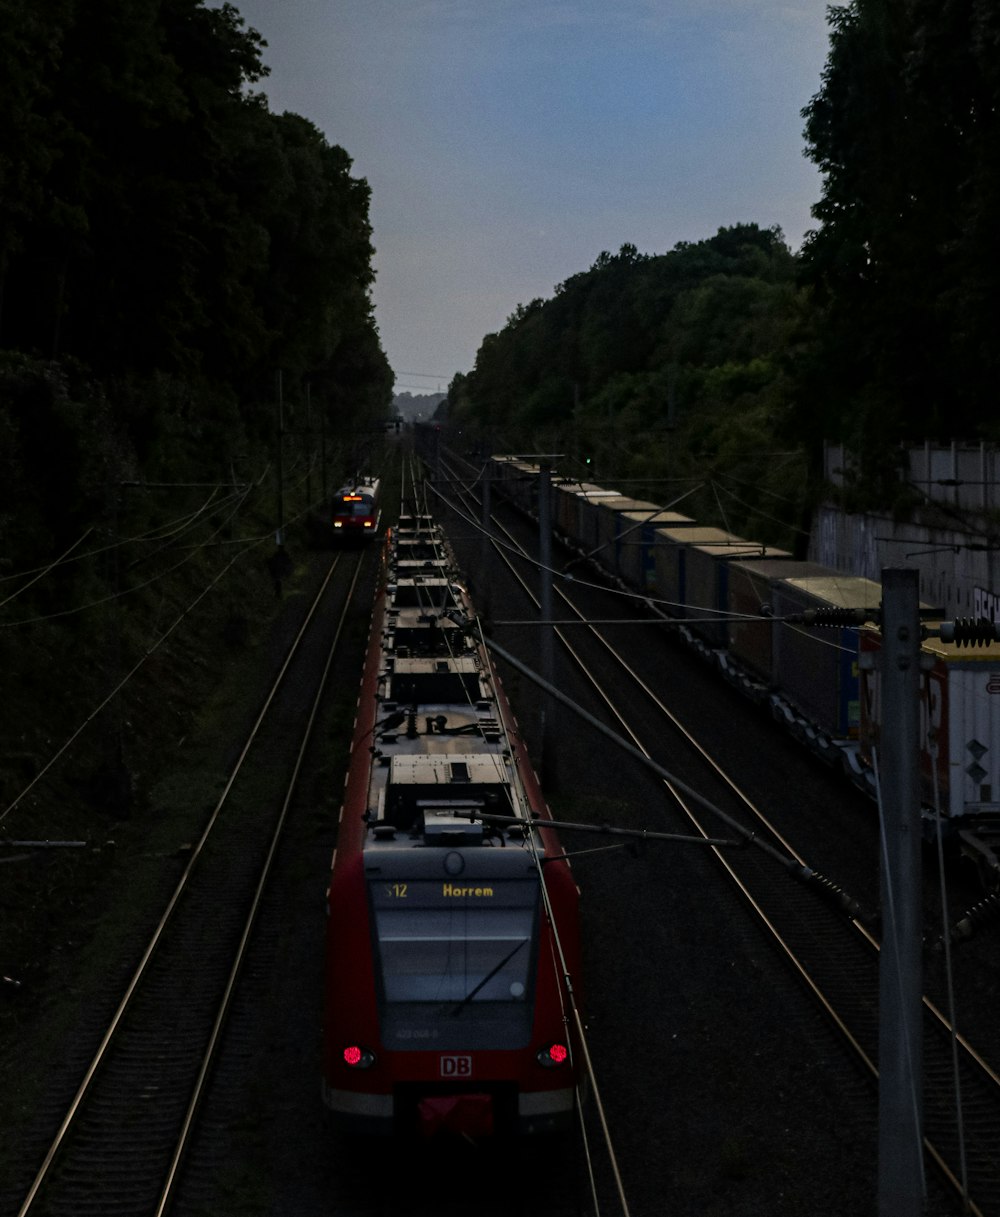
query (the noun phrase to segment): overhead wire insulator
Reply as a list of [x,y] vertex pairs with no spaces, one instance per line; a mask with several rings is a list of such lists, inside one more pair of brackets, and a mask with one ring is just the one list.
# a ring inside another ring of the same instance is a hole
[[940,629],[940,638],[959,647],[968,646],[986,646],[1000,639],[995,625],[989,618],[958,618],[952,622],[942,622]]
[[1000,892],[993,892],[983,900],[971,908],[966,913],[954,926],[951,931],[951,938],[955,941],[965,940],[972,937],[976,930],[990,923],[1000,919]]
[[797,873],[797,877],[808,886],[813,888],[824,902],[851,918],[864,922],[870,922],[871,918],[866,915],[860,903],[832,880],[818,872],[806,869]]

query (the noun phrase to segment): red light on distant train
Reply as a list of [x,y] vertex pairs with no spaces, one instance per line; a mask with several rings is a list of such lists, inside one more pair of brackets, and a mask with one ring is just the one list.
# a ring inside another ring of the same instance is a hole
[[375,1063],[375,1056],[371,1051],[356,1045],[350,1045],[344,1049],[342,1054],[344,1062],[351,1068],[368,1069]]
[[348,1065],[353,1067],[358,1065],[362,1058],[362,1051],[360,1047],[356,1046],[350,1046],[344,1049],[343,1056],[345,1061]]

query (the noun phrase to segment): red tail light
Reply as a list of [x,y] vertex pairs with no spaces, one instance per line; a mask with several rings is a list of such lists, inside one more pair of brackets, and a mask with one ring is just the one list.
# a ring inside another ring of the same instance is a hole
[[538,1063],[546,1067],[557,1067],[566,1063],[569,1058],[569,1052],[567,1046],[561,1043],[556,1042],[543,1047],[537,1054]]
[[372,1067],[375,1062],[375,1056],[370,1050],[356,1045],[351,1045],[344,1048],[342,1055],[345,1064],[352,1069],[366,1069]]

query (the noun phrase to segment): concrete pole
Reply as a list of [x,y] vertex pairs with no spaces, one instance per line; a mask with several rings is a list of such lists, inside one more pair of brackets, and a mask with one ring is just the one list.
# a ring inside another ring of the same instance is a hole
[[283,456],[284,420],[283,395],[283,373],[280,369],[277,373],[276,391],[277,427],[277,523],[275,539],[279,548],[284,545],[284,479]]
[[306,385],[306,425],[305,429],[307,450],[306,455],[306,498],[307,508],[310,512],[313,507],[311,495],[311,477],[313,452],[312,445],[311,418],[311,385],[307,380]]
[[[549,463],[543,459],[540,463],[538,479],[538,504],[540,583],[539,587],[540,617],[543,622],[551,622],[553,618],[552,541],[551,510],[551,469]],[[554,685],[554,627],[549,624],[541,626],[541,676],[546,683]],[[540,744],[543,772],[548,754],[547,721],[550,698],[544,696],[541,705]]]
[[883,605],[881,672],[883,729],[880,743],[881,891],[883,934],[880,962],[879,1103],[879,1217],[922,1217],[925,1199],[922,1139],[922,905],[919,776],[919,653],[918,570],[888,569],[882,571]]
[[481,544],[480,581],[480,612],[487,617],[490,611],[490,571],[492,558],[491,527],[491,482],[488,464],[483,470],[480,481],[482,490],[481,506]]

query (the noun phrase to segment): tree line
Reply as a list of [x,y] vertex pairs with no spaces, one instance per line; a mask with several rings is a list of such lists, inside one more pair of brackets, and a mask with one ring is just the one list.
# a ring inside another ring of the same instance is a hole
[[742,223],[652,257],[627,244],[556,287],[553,297],[518,306],[499,333],[485,337],[471,372],[451,383],[448,408],[455,423],[534,451],[566,451],[578,471],[642,483],[701,480],[709,487],[695,502],[701,514],[789,544],[794,538],[768,518],[803,520],[817,491],[823,439],[846,443],[857,456],[850,505],[892,507],[900,502],[898,446],[906,441],[1000,439],[994,402],[1000,369],[997,219],[1000,201],[1000,9],[986,0],[853,0],[829,10],[830,48],[819,90],[803,112],[807,153],[822,171],[822,194],[812,212],[818,224],[794,255],[777,229]]
[[801,452],[792,439],[795,353],[805,343],[809,325],[804,290],[797,282],[797,264],[780,231],[742,223],[701,241],[681,243],[666,255],[643,255],[632,244],[601,254],[590,268],[557,286],[553,298],[518,307],[499,333],[485,338],[471,372],[452,381],[448,404],[451,423],[479,435],[493,448],[564,454],[563,471],[589,481],[621,483],[632,495],[662,503],[685,494],[679,510],[789,544],[794,538],[776,521],[801,501],[806,476]]
[[351,175],[351,158],[301,115],[272,113],[257,86],[266,75],[261,38],[228,2],[213,10],[201,0],[0,0],[0,308],[0,551],[15,570],[35,551],[64,543],[103,509],[107,484],[139,476],[194,480],[226,469],[274,442],[277,371],[290,404],[309,392],[312,425],[334,431],[345,416],[374,419],[387,413],[393,380],[374,325],[370,295],[373,278],[368,184]]

